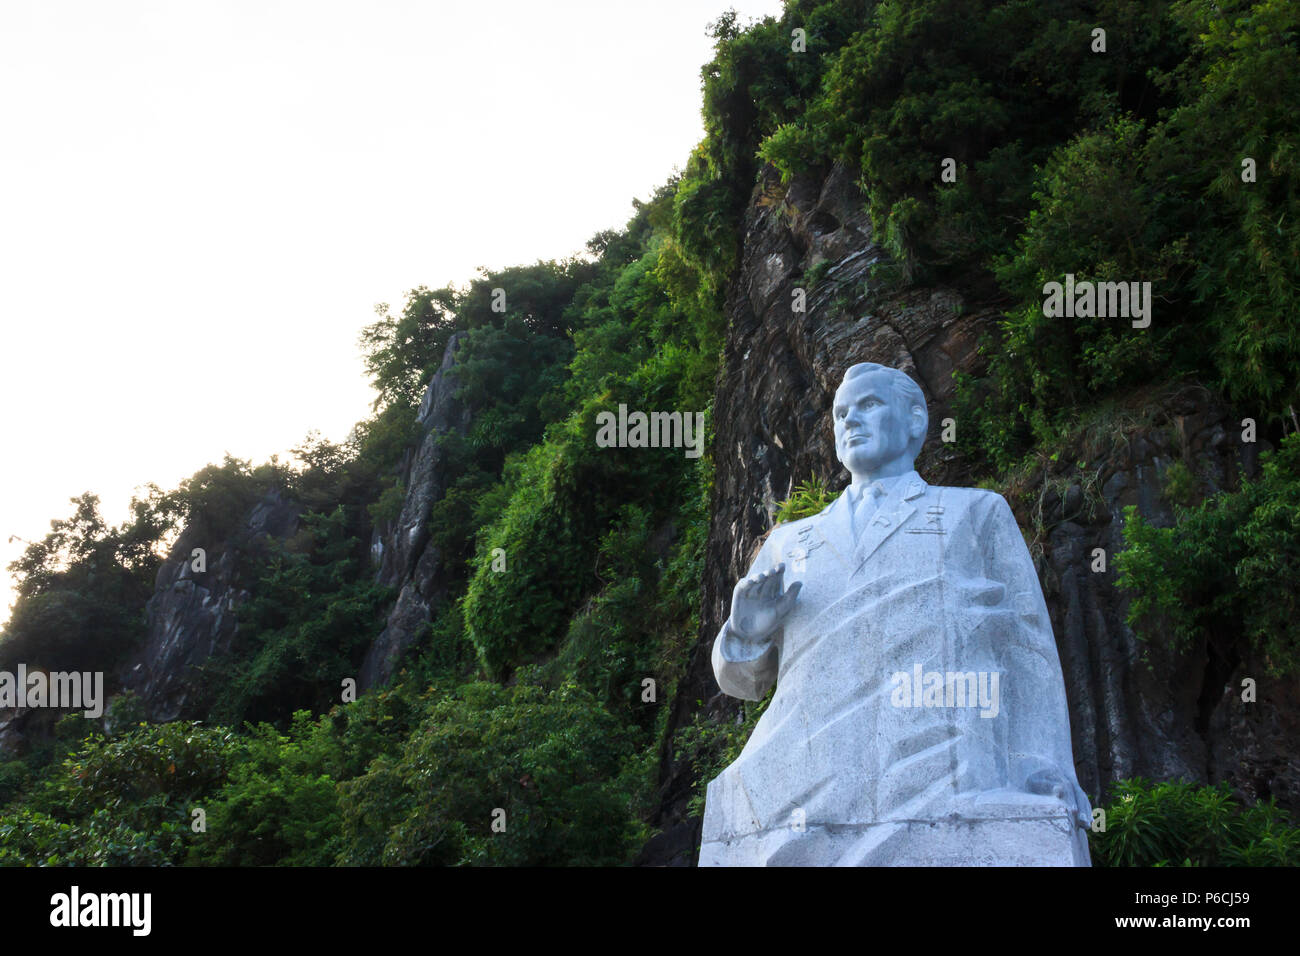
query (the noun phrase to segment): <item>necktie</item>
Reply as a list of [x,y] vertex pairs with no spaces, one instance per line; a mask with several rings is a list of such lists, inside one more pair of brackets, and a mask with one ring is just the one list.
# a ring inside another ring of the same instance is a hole
[[878,499],[885,493],[882,483],[878,480],[868,485],[860,487],[851,493],[851,501],[853,505],[853,513],[852,517],[855,539],[861,536],[865,531],[877,508]]

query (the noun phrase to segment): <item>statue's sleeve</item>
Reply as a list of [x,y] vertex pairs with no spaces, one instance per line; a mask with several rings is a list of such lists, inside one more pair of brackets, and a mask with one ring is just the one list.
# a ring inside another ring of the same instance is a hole
[[[779,648],[783,634],[783,628],[778,628],[767,641],[758,646],[742,640],[731,631],[730,607],[729,614],[713,644],[712,653],[712,666],[720,688],[727,695],[741,699],[755,701],[762,700],[775,681],[779,662]],[[778,543],[779,531],[775,529],[768,537],[746,576],[757,574],[775,567],[780,550]]]
[[1028,790],[1030,777],[1055,776],[1063,786],[1065,802],[1074,806],[1078,820],[1090,822],[1091,812],[1087,797],[1078,786],[1072,753],[1068,706],[1063,675],[1048,611],[1033,561],[1008,503],[999,495],[990,495],[990,506],[985,518],[982,539],[986,544],[986,576],[1006,587],[1003,599],[1014,623],[998,651],[1003,670],[1002,705],[1008,719],[1008,783],[1017,790]]

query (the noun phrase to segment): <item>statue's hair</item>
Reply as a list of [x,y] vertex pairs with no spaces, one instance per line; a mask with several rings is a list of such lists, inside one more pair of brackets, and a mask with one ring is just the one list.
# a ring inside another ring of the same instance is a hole
[[911,377],[901,370],[871,362],[856,363],[846,369],[840,387],[851,380],[872,372],[887,372],[893,388],[906,404],[909,411],[913,407],[920,407],[924,424],[920,437],[911,440],[909,451],[914,455],[919,454],[925,440],[928,429],[928,410],[924,393],[920,387]]

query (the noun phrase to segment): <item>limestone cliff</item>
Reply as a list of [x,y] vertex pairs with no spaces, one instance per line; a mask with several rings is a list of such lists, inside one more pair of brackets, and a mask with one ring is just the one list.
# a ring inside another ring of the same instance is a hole
[[[146,633],[141,646],[125,666],[121,681],[123,688],[137,692],[150,719],[157,721],[201,717],[208,705],[196,670],[212,657],[228,653],[237,629],[237,606],[249,596],[237,577],[245,556],[263,550],[267,537],[284,540],[297,532],[300,506],[278,492],[270,492],[257,503],[237,530],[220,543],[200,542],[191,528],[183,531],[157,574],[155,593],[146,606]],[[204,547],[206,570],[195,571],[191,555],[193,548]]]
[[[149,719],[158,721],[204,717],[210,704],[200,676],[202,665],[231,651],[236,632],[238,606],[250,596],[239,576],[249,557],[265,550],[268,538],[284,542],[298,532],[302,506],[279,492],[269,492],[250,510],[237,530],[220,543],[200,542],[192,528],[183,531],[157,574],[155,593],[146,607],[146,633],[141,645],[122,670],[120,685],[139,694]],[[417,416],[422,431],[419,443],[406,453],[399,470],[406,495],[400,517],[375,531],[371,545],[378,581],[399,591],[384,630],[368,647],[358,682],[363,689],[388,682],[395,662],[420,634],[441,596],[438,549],[429,543],[427,527],[430,508],[444,490],[437,437],[451,428],[465,430],[469,413],[454,397],[456,386],[451,371],[460,336],[451,337],[440,369],[426,389]],[[201,545],[206,550],[207,570],[195,571],[190,552]]]
[[372,538],[371,555],[378,568],[377,581],[400,591],[385,627],[367,651],[357,684],[362,690],[387,683],[403,653],[411,647],[445,595],[445,583],[439,574],[442,558],[437,546],[430,541],[428,526],[431,507],[444,494],[446,485],[439,439],[450,430],[465,432],[470,420],[469,409],[455,397],[457,386],[452,369],[463,334],[455,333],[448,342],[440,368],[425,391],[417,416],[422,436],[417,447],[407,452],[400,468],[401,481],[407,492],[397,521],[376,529]]

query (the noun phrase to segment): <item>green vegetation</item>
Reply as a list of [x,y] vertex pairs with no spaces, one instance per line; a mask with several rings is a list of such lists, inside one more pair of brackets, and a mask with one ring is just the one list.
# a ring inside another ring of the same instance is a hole
[[73,501],[75,509],[70,519],[51,521],[51,531],[42,541],[31,544],[9,570],[16,576],[17,601],[0,645],[0,669],[12,670],[18,661],[55,670],[70,668],[101,669],[110,666],[133,647],[144,630],[141,609],[152,592],[159,540],[175,526],[183,506],[176,495],[166,496],[150,487],[147,497],[132,501],[133,519],[117,528],[106,527],[98,511],[98,497],[88,493]]
[[694,772],[697,782],[688,805],[692,813],[703,815],[707,784],[738,758],[759,719],[766,710],[774,693],[774,688],[759,702],[742,704],[740,719],[733,721],[710,721],[701,711],[691,724],[679,730],[674,739],[674,746],[678,757],[687,761]]
[[587,693],[570,684],[550,693],[532,685],[507,688],[487,683],[464,685],[432,706],[425,721],[407,741],[401,756],[376,760],[365,775],[344,786],[343,809],[348,847],[342,862],[411,865],[606,865],[624,862],[646,836],[626,798],[630,782],[621,778],[638,767],[625,761],[628,743],[618,722]]
[[828,506],[839,496],[839,492],[832,492],[822,483],[820,477],[814,477],[797,485],[791,497],[778,505],[775,520],[779,524],[810,517],[819,513]]
[[[1300,10],[1284,0],[1121,0],[1032,3],[1015,0],[798,0],[779,18],[741,30],[729,16],[717,23],[718,55],[704,70],[707,137],[688,165],[675,203],[676,255],[720,276],[735,262],[736,240],[723,227],[754,186],[755,153],[789,176],[842,162],[860,174],[876,234],[894,258],[887,271],[901,283],[951,282],[1006,309],[1006,319],[985,344],[988,372],[961,383],[962,450],[998,471],[1011,466],[1080,409],[1118,390],[1179,376],[1199,378],[1275,422],[1300,395],[1293,371],[1300,356],[1300,334],[1291,320],[1300,278],[1296,133],[1289,106],[1300,93]],[[1152,326],[1140,333],[1116,318],[1048,319],[1042,313],[1042,286],[1068,273],[1080,280],[1151,281],[1156,298]],[[808,53],[790,51],[794,27],[807,29]],[[1100,23],[1107,31],[1107,52],[1094,54],[1092,31]],[[956,182],[942,182],[939,164],[948,157],[956,162]],[[1255,162],[1256,182],[1242,182],[1245,158]]]
[[1116,557],[1120,586],[1134,592],[1127,617],[1140,635],[1149,640],[1165,624],[1180,647],[1209,635],[1236,635],[1259,656],[1270,675],[1293,674],[1300,668],[1300,604],[1293,583],[1300,578],[1300,435],[1290,435],[1278,451],[1264,458],[1260,480],[1243,482],[1240,491],[1214,495],[1195,508],[1176,507],[1177,522],[1171,528],[1158,528],[1145,521],[1132,506],[1126,509],[1124,533],[1127,548]]
[[1295,866],[1300,863],[1300,829],[1293,825],[1288,814],[1270,801],[1246,808],[1233,798],[1228,785],[1200,786],[1182,781],[1155,783],[1138,779],[1121,781],[1112,788],[1111,801],[1105,808],[1105,831],[1090,833],[1090,849],[1095,866]]
[[273,544],[269,555],[255,561],[251,597],[238,608],[240,628],[229,655],[209,663],[204,680],[216,692],[209,718],[236,727],[246,720],[271,719],[302,706],[321,711],[338,697],[338,674],[356,673],[366,646],[380,633],[393,594],[366,579],[357,556],[359,540],[347,535],[347,517],[341,504],[329,515],[309,513],[305,516],[305,552],[295,552]]

